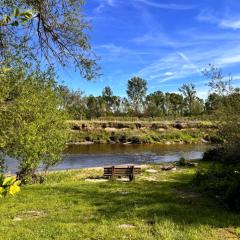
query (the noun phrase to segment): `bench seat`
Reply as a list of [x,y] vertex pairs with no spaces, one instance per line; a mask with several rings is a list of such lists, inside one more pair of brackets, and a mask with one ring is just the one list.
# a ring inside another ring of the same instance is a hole
[[104,177],[108,178],[123,177],[129,177],[129,179],[131,182],[134,178],[136,174],[137,175],[141,173],[141,169],[140,167],[130,166],[125,167],[121,166],[112,166],[110,167],[104,167]]

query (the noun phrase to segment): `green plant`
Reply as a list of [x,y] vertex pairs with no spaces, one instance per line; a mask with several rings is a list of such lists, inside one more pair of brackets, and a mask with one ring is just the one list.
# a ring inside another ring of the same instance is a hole
[[13,196],[20,191],[20,186],[21,182],[20,180],[16,180],[16,178],[11,176],[9,177],[4,177],[4,175],[1,175],[0,178],[0,197],[4,197],[8,195],[12,195]]
[[187,160],[182,156],[177,163],[178,166],[186,166],[187,164]]

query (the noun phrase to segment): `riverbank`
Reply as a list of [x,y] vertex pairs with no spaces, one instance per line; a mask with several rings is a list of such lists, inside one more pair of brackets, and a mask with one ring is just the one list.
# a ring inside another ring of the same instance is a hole
[[146,165],[141,175],[136,177],[135,182],[111,181],[91,181],[91,179],[99,179],[103,173],[103,169],[87,169],[58,172],[49,174],[45,183],[41,185],[38,184],[23,186],[21,192],[13,198],[9,197],[0,199],[0,239],[42,240],[50,239],[67,240],[84,239],[98,239],[111,240],[115,239],[150,240],[160,239],[167,240],[177,240],[181,239],[188,240],[206,240],[239,239],[240,233],[239,223],[240,215],[226,211],[218,202],[196,191],[191,182],[195,172],[195,168],[179,168],[175,171],[162,171],[159,165]]
[[218,127],[216,122],[204,121],[139,121],[135,122],[121,121],[99,121],[95,120],[93,121],[68,121],[69,128],[71,132],[71,138],[68,144],[81,144],[108,143],[113,144],[117,143],[128,144],[181,144],[204,143],[215,143],[219,141],[216,134]]

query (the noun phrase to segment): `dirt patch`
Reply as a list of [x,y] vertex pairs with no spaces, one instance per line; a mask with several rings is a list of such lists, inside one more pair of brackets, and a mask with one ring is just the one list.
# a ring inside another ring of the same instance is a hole
[[90,179],[85,179],[86,182],[92,182],[96,183],[101,182],[106,182],[109,180],[107,179],[96,179],[88,178]]
[[137,226],[135,226],[131,224],[122,224],[117,226],[119,227],[117,228],[126,229],[132,229],[136,227]]
[[146,172],[149,173],[157,173],[158,171],[154,169],[147,169]]
[[108,132],[115,132],[119,131],[119,129],[112,127],[106,127],[104,130]]
[[38,211],[30,210],[32,211],[27,211],[18,216],[17,216],[12,220],[15,221],[21,221],[25,220],[34,219],[45,217],[48,215],[44,212],[42,211]]
[[158,182],[157,178],[153,177],[145,177],[142,179],[148,181],[153,182]]
[[229,228],[220,228],[216,230],[214,230],[214,232],[218,238],[220,240],[238,240],[240,239],[239,237],[234,230],[235,229]]
[[175,189],[174,192],[176,195],[184,199],[189,198],[197,198],[201,196],[201,195],[200,193],[192,192],[181,190]]

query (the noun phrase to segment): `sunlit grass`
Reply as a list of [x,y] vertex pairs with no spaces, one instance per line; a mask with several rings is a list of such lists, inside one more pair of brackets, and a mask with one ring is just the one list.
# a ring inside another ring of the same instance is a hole
[[20,194],[13,198],[0,199],[0,239],[28,240],[47,239],[67,239],[71,240],[82,239],[149,239],[189,240],[200,239],[239,239],[240,215],[226,211],[214,200],[202,195],[194,190],[191,184],[191,180],[195,170],[191,168],[181,168],[176,171],[165,172],[161,171],[159,166],[147,166],[158,170],[158,173],[148,173],[145,168],[142,175],[138,176],[135,182],[110,181],[106,182],[86,182],[85,178],[102,176],[102,170],[82,170],[58,172],[49,175],[45,184],[24,186]]

